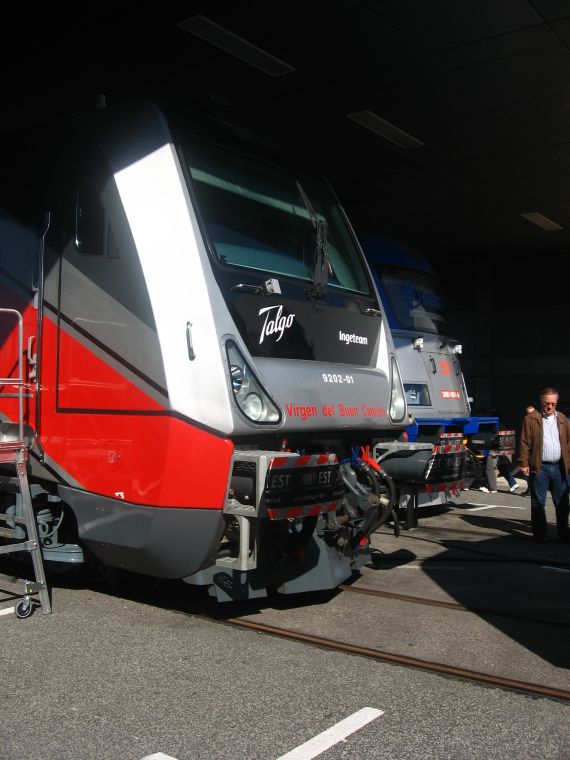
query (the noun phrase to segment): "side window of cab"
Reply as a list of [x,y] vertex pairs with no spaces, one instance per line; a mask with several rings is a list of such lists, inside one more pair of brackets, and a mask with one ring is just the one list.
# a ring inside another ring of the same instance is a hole
[[83,181],[77,184],[75,202],[75,246],[81,254],[103,256],[105,249],[105,214],[98,190],[91,182]]

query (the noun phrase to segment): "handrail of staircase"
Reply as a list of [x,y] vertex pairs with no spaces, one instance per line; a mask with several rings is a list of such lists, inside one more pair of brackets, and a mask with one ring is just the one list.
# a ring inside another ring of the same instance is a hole
[[18,310],[10,308],[0,308],[0,314],[11,314],[17,318],[18,322],[18,378],[0,378],[7,384],[11,384],[18,387],[18,436],[19,440],[23,445],[24,439],[23,400],[24,379],[23,374],[23,319],[22,315]]

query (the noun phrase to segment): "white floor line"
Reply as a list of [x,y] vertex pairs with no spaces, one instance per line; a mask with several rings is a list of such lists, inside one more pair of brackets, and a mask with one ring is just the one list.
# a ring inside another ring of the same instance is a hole
[[566,573],[570,572],[570,569],[551,566],[541,566],[542,569],[546,569],[551,570],[558,572]]
[[177,759],[160,752],[150,755],[146,756],[141,760],[175,760]]
[[360,729],[373,720],[384,714],[383,711],[373,708],[367,707],[362,709],[325,731],[279,758],[277,760],[311,760],[339,742],[343,741],[346,737]]
[[527,507],[508,506],[498,505],[485,505],[478,503],[470,502],[475,505],[475,508],[470,508],[464,511],[474,512],[475,511],[480,511],[498,508],[505,509],[523,510],[523,511],[527,509]]
[[0,616],[14,613],[15,609],[15,607],[10,607],[8,608],[0,609]]

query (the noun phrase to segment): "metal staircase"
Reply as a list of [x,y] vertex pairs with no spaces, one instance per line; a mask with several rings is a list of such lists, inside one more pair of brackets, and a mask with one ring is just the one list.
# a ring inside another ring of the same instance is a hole
[[[28,618],[35,610],[32,595],[37,593],[44,614],[51,613],[51,605],[44,571],[41,545],[39,541],[37,527],[32,504],[32,498],[27,473],[28,451],[33,442],[33,436],[28,435],[24,425],[24,410],[23,405],[24,393],[23,354],[23,315],[15,309],[0,308],[0,315],[10,315],[18,320],[18,377],[0,377],[0,386],[10,386],[16,389],[14,395],[18,401],[18,418],[16,423],[0,422],[0,465],[13,464],[16,471],[16,478],[3,479],[5,483],[14,484],[20,493],[22,510],[20,514],[10,514],[0,513],[0,522],[8,525],[0,526],[0,538],[13,541],[0,546],[0,555],[26,551],[30,553],[34,569],[35,581],[0,574],[0,580],[24,583],[24,596],[17,604],[15,611],[18,618]],[[16,529],[16,524],[24,527],[27,537],[25,541],[19,540],[19,533]]]

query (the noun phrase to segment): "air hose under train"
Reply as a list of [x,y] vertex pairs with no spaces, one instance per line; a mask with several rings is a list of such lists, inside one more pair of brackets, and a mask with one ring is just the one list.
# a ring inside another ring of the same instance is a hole
[[391,520],[394,525],[394,532],[399,535],[399,520],[395,509],[396,499],[396,488],[392,479],[370,455],[368,447],[360,450],[360,456],[353,456],[350,464],[345,463],[342,468],[342,478],[347,491],[347,500],[350,510],[354,516],[358,515],[362,520],[358,533],[360,539],[368,538],[373,532]]
[[367,473],[371,480],[376,483],[376,494],[381,501],[376,509],[371,509],[365,514],[363,524],[361,528],[362,537],[368,537],[375,531],[386,523],[391,518],[395,526],[399,526],[399,520],[395,509],[396,495],[396,491],[394,483],[391,477],[382,469],[377,470],[369,464],[363,463],[361,466]]

